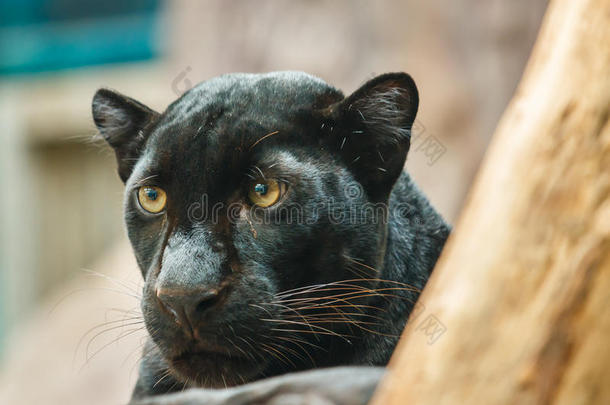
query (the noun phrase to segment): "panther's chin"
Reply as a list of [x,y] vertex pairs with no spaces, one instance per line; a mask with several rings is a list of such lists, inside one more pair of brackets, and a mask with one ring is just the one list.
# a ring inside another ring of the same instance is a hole
[[261,362],[256,362],[250,359],[223,351],[207,350],[189,350],[168,360],[175,375],[184,381],[185,386],[192,388],[223,388],[243,384],[255,380],[263,370],[264,366]]

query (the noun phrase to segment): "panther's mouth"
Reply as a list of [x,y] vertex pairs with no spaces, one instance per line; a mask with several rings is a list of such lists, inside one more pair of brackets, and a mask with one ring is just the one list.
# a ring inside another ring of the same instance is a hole
[[214,388],[222,388],[237,385],[254,379],[262,369],[260,362],[255,362],[244,354],[232,352],[226,348],[219,346],[206,344],[205,346],[199,345],[195,348],[188,349],[171,358],[169,362],[173,370],[191,387]]
[[200,347],[186,350],[183,351],[178,355],[172,357],[172,362],[178,362],[187,361],[194,357],[224,357],[228,359],[243,359],[245,356],[233,353],[222,347],[213,345],[206,345],[204,349]]

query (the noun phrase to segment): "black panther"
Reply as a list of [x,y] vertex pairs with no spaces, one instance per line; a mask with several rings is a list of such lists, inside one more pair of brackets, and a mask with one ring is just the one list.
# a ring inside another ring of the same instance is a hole
[[297,71],[262,74],[229,74],[200,83],[159,114],[131,98],[107,89],[99,89],[92,100],[93,119],[101,135],[116,152],[119,176],[125,184],[125,219],[128,235],[145,282],[140,305],[149,335],[132,401],[157,404],[182,403],[229,403],[249,403],[289,392],[323,396],[334,404],[368,400],[389,359],[420,292],[428,278],[451,230],[403,170],[409,148],[411,131],[418,107],[418,91],[412,78],[406,73],[390,73],[373,78],[347,97],[318,78]]

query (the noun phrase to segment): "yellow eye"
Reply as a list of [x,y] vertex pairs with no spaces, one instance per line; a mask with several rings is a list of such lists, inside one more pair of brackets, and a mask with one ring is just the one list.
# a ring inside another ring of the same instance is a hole
[[256,205],[262,207],[268,207],[276,203],[280,198],[283,192],[284,184],[272,179],[271,179],[254,182],[249,185],[248,196],[251,202]]
[[166,205],[166,195],[165,191],[158,187],[149,186],[139,187],[138,194],[138,200],[142,208],[147,211],[151,213],[158,213],[162,211]]

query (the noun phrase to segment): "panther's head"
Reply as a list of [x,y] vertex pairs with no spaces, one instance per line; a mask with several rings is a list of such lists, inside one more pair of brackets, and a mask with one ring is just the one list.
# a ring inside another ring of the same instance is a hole
[[349,355],[347,342],[374,327],[374,313],[363,311],[380,274],[387,235],[387,203],[390,192],[403,167],[410,144],[410,131],[418,106],[418,93],[411,77],[403,73],[384,74],[369,81],[348,97],[319,79],[303,73],[285,72],[260,75],[232,74],[209,80],[188,91],[160,114],[136,101],[106,88],[98,90],[93,99],[93,118],[103,138],[115,149],[119,174],[125,185],[125,223],[145,283],[141,305],[147,329],[174,377],[197,385],[213,387],[236,384],[265,375],[339,361]]

